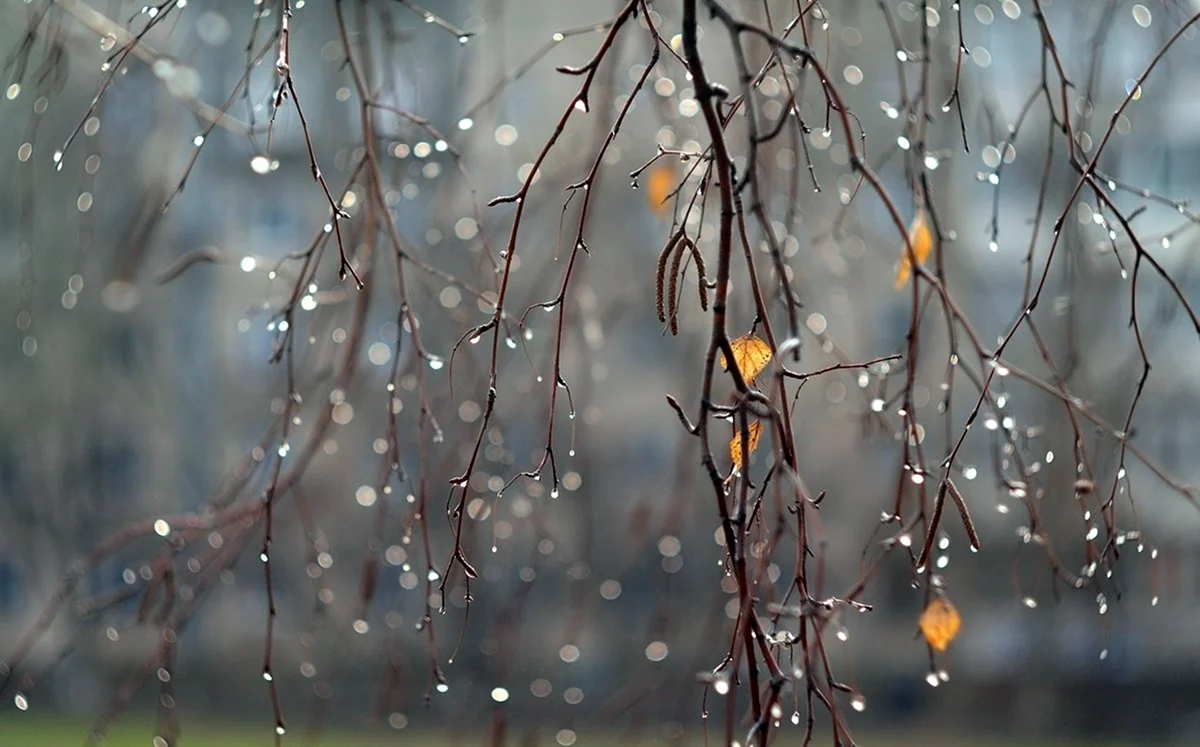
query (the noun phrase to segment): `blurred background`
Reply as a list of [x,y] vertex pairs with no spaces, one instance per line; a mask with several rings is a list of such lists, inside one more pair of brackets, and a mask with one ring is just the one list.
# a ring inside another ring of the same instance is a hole
[[[590,184],[584,253],[573,253],[585,178],[650,59],[654,42],[642,13],[620,30],[596,73],[587,110],[573,112],[525,198],[497,351],[496,412],[472,461],[487,400],[493,332],[469,333],[492,316],[517,205],[486,203],[520,189],[583,80],[555,70],[591,60],[623,3],[556,0],[291,2],[289,64],[295,88],[275,113],[280,2],[0,1],[0,304],[0,663],[0,744],[52,744],[51,727],[115,714],[158,735],[176,711],[187,730],[230,721],[255,725],[247,744],[269,743],[276,718],[261,672],[268,617],[259,525],[203,523],[264,500],[278,467],[292,480],[277,498],[271,564],[276,608],[272,676],[289,729],[370,730],[369,744],[398,743],[413,731],[473,744],[505,722],[510,738],[571,745],[590,733],[698,745],[705,734],[703,674],[722,663],[738,606],[699,449],[663,399],[673,394],[694,417],[711,321],[685,276],[676,337],[655,316],[655,263],[685,204],[658,204],[681,179],[689,200],[700,179],[671,154],[631,179],[661,149],[698,154],[710,143],[678,52],[679,2],[650,3],[665,46]],[[804,8],[806,36],[863,131],[859,146],[907,221],[915,214],[915,173],[927,180],[941,231],[946,287],[986,346],[1019,319],[1029,271],[1041,275],[1057,216],[1066,216],[1035,319],[1058,369],[1050,371],[1030,334],[1017,334],[1003,360],[1042,382],[1000,375],[954,466],[983,547],[974,554],[949,510],[935,565],[964,621],[961,635],[934,665],[915,625],[927,598],[907,556],[893,552],[861,596],[871,613],[841,612],[827,641],[838,676],[865,698],[865,710],[845,713],[864,743],[1078,743],[1195,744],[1200,738],[1199,511],[1178,488],[1196,481],[1200,436],[1197,327],[1169,285],[1143,265],[1135,296],[1150,373],[1128,424],[1144,365],[1130,320],[1136,252],[1117,219],[1086,189],[1070,202],[1079,173],[1045,103],[1061,111],[1055,65],[1063,65],[1074,144],[1085,164],[1112,125],[1099,169],[1140,240],[1191,302],[1200,297],[1195,255],[1197,29],[1188,29],[1138,90],[1136,80],[1159,49],[1200,7],[1163,0],[891,0],[815,3],[727,0],[735,15],[780,31]],[[789,115],[788,92],[807,76],[795,109],[808,131],[791,125],[759,149],[759,185],[802,307],[802,371],[907,352],[912,296],[892,289],[903,244],[879,198],[856,181],[843,135],[811,71],[765,74],[754,99],[764,128]],[[825,493],[813,535],[820,597],[845,593],[896,528],[879,525],[906,481],[896,411],[903,364],[836,370],[793,387],[800,473],[812,494]],[[1083,423],[1098,497],[1116,496],[1123,560],[1079,590],[1056,583],[1006,473],[1014,441],[1033,476],[1043,530],[1072,574],[1094,562],[1077,492],[1071,417],[1053,387],[1061,386],[1147,457],[1124,456],[1110,430]],[[933,467],[953,447],[980,395],[967,374],[946,374],[951,353],[978,374],[980,359],[951,338],[936,301],[923,316],[913,402]],[[369,115],[384,202],[407,257],[400,300],[390,232],[370,229],[361,97],[346,58],[342,29],[379,104]],[[739,85],[727,34],[701,10],[708,74],[734,91]],[[782,598],[793,575],[794,538],[768,555],[760,600]],[[455,548],[453,507],[465,489],[463,549],[480,576],[468,586],[459,568],[439,587]],[[779,742],[801,743],[805,698],[785,686]],[[751,330],[754,304],[742,270],[731,291],[730,333]],[[713,271],[718,205],[685,219]],[[913,139],[925,34],[931,58],[924,150]],[[338,233],[368,288],[338,279]],[[312,158],[348,216],[335,227]],[[551,422],[555,472],[521,479],[541,462]],[[750,225],[759,271],[771,276],[766,240]],[[749,471],[761,481],[774,456],[763,440]],[[746,129],[735,117],[729,141],[744,166]],[[175,634],[168,663],[155,658],[167,626]],[[755,71],[770,51],[744,36]],[[1042,11],[1059,59],[1043,49]],[[552,403],[557,344],[563,384]],[[287,342],[293,363],[271,358]]]

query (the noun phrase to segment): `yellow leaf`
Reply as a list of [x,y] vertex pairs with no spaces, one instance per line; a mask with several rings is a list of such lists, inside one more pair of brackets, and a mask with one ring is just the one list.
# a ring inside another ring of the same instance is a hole
[[[750,334],[734,339],[731,343],[735,360],[744,380],[748,383],[752,382],[771,360],[772,354],[771,348],[766,342],[754,335]],[[722,353],[721,362],[722,370],[727,370],[728,364]]]
[[[925,209],[919,208],[909,228],[908,241],[911,245],[918,264],[923,265],[931,252],[933,245],[933,236],[927,224]],[[895,290],[900,291],[907,283],[912,269],[906,244],[900,248],[902,252],[900,264],[895,281]]]
[[677,173],[675,167],[669,164],[663,163],[652,168],[648,174],[646,196],[649,206],[656,216],[662,217],[669,211],[671,195],[677,185]]
[[961,618],[954,606],[946,598],[938,597],[931,602],[919,619],[919,627],[929,645],[938,652],[943,652],[956,637],[961,627]]
[[[730,443],[730,451],[733,465],[737,470],[742,470],[742,436],[740,426],[736,426],[733,438]],[[762,420],[754,420],[748,424],[748,453],[752,455],[757,446],[761,436],[763,428]]]

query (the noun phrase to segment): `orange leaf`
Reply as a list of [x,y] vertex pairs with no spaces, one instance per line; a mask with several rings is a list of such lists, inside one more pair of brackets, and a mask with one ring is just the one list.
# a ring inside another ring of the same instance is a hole
[[[742,466],[742,435],[740,426],[736,426],[733,438],[730,443],[730,451],[733,465],[735,469],[741,470]],[[747,453],[752,455],[756,448],[760,439],[763,428],[762,420],[754,420],[748,424],[748,433],[749,437]]]
[[[751,334],[734,339],[731,343],[735,360],[744,380],[748,383],[752,382],[767,365],[771,359],[772,353],[770,346],[757,336]],[[721,362],[722,370],[727,370],[728,366],[726,359],[722,353]]]
[[669,211],[671,195],[677,184],[677,173],[675,167],[665,163],[656,166],[649,171],[647,182],[646,198],[649,206],[656,216],[662,217]]
[[[911,245],[918,264],[923,265],[931,252],[933,245],[933,236],[928,226],[924,209],[919,208],[909,228],[908,241]],[[901,247],[902,255],[895,281],[895,290],[899,291],[907,284],[911,270],[911,264],[906,244]]]
[[946,598],[938,597],[931,602],[919,619],[919,627],[929,645],[938,652],[944,652],[957,635],[961,627],[961,618],[954,606]]

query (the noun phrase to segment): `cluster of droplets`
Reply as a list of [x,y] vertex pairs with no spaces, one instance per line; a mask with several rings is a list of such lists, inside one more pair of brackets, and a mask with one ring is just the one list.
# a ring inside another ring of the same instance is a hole
[[943,669],[936,670],[932,670],[925,675],[925,682],[931,687],[938,687],[939,685],[949,681],[949,672]]

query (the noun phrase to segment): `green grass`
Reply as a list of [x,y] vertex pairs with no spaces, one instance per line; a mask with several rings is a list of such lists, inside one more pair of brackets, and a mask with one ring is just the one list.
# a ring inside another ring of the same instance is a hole
[[[978,737],[962,734],[906,731],[902,733],[854,733],[860,747],[1133,747],[1134,741],[1033,740],[1014,738]],[[80,747],[85,744],[92,722],[77,718],[27,714],[0,716],[0,747]],[[382,729],[371,733],[329,730],[320,738],[319,747],[386,747],[390,745],[421,745],[431,747],[449,747],[453,744],[484,745],[484,735],[465,738],[428,732],[396,731]],[[273,747],[273,737],[267,725],[205,723],[185,720],[180,742],[183,747]],[[140,717],[119,720],[109,731],[104,747],[150,747],[154,733],[153,722]],[[576,747],[664,747],[702,744],[698,738],[671,742],[649,735],[641,740],[601,733],[580,734]],[[304,743],[302,729],[286,735],[284,745],[299,747]],[[791,731],[773,744],[783,746],[800,744],[799,733]],[[553,729],[548,729],[539,743],[542,747],[557,747]],[[510,734],[509,744],[519,744],[516,734]],[[710,734],[709,744],[717,744],[717,740]],[[814,744],[827,744],[822,740],[814,740]]]
[[[0,747],[80,747],[85,744],[93,722],[72,717],[63,719],[33,716],[10,716],[0,718]],[[244,724],[221,724],[184,721],[180,744],[189,747],[270,747],[274,742],[270,727]],[[154,723],[140,718],[120,720],[110,728],[103,743],[105,747],[150,747],[154,733]],[[330,730],[319,742],[320,747],[367,747],[401,744],[403,732],[382,732],[374,734],[337,732]],[[302,730],[285,736],[285,745],[302,745]]]

